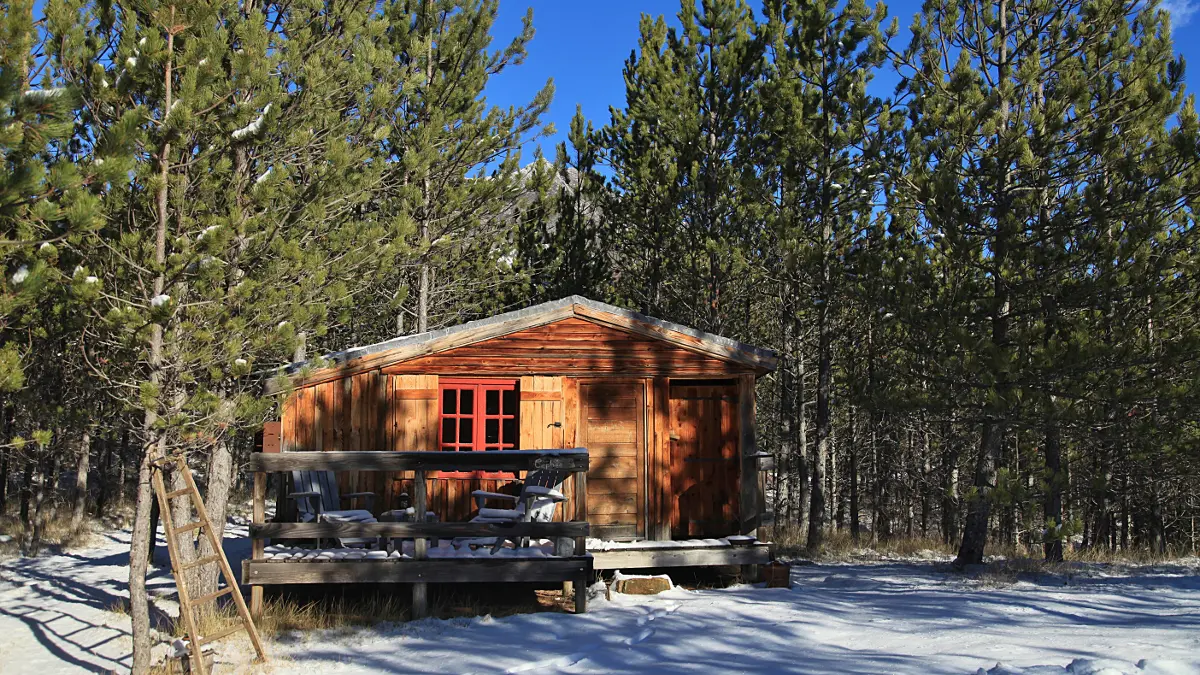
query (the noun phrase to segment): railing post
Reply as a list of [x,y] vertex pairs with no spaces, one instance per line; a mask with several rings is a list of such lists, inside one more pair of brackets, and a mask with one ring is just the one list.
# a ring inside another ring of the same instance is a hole
[[[575,521],[588,522],[587,485],[587,473],[585,469],[584,471],[579,471],[574,474],[575,508]],[[586,554],[586,537],[577,537],[575,543],[575,555],[581,556]]]
[[[427,508],[427,488],[424,470],[416,470],[414,481],[414,498],[415,522],[424,523],[426,518]],[[428,612],[427,584],[423,582],[413,583],[412,598],[412,613],[414,619],[424,618]],[[422,536],[414,538],[414,560],[424,560],[427,556],[427,539]]]
[[[254,472],[253,485],[252,524],[263,524],[265,520],[265,500],[267,476],[264,472]],[[263,598],[264,590],[261,585],[251,585],[251,594],[250,612],[255,622],[261,618],[263,609]],[[264,539],[256,536],[252,541],[251,561],[257,561],[262,560],[264,556]]]
[[[574,473],[574,487],[576,502],[575,521],[588,522],[587,485],[587,469]],[[590,580],[587,574],[583,574],[574,584],[575,613],[581,614],[586,612],[588,584]],[[587,555],[586,544],[586,537],[577,537],[575,541],[575,555],[580,557]]]

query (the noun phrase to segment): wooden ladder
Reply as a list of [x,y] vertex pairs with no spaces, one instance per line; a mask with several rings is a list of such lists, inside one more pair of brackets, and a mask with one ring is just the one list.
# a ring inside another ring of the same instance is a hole
[[[245,630],[253,645],[260,663],[267,660],[260,638],[218,538],[212,525],[184,454],[160,458],[152,462],[152,481],[162,516],[161,521],[165,531],[172,572],[177,588],[181,615],[187,633],[192,673],[207,675],[208,669],[203,658],[203,648],[240,630]],[[196,606],[215,601],[226,594],[233,597],[240,618],[238,622],[207,636],[202,636],[197,627]],[[217,564],[226,587],[193,600],[185,582],[187,572],[208,564]],[[191,533],[198,529],[203,532],[215,554],[184,563],[180,563],[178,536]],[[197,515],[196,521],[176,528],[172,516],[171,500],[189,497]],[[185,488],[168,492],[164,478],[165,469],[173,465],[187,483]]]

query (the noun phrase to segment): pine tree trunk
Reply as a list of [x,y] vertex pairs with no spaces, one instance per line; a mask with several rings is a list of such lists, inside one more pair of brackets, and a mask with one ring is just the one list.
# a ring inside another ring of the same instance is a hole
[[[46,492],[55,488],[59,465],[57,453],[54,453],[43,461],[41,479],[38,483],[34,499],[33,527],[27,548],[27,555],[35,557],[39,554],[43,539],[47,522],[46,505]],[[55,435],[61,437],[60,433]]]
[[945,424],[945,448],[943,454],[942,476],[943,480],[942,499],[942,537],[944,542],[948,544],[958,540],[959,503],[958,486],[959,473],[958,464],[960,449],[957,435],[954,434],[952,422]]
[[[149,632],[149,610],[145,588],[146,562],[153,550],[152,543],[153,532],[149,532],[151,502],[155,499],[151,483],[151,461],[166,452],[166,440],[162,431],[157,428],[159,399],[166,394],[159,391],[159,397],[144,410],[145,449],[139,466],[134,531],[131,541],[129,587],[133,650],[132,675],[142,675],[149,670],[151,663],[151,644]],[[166,261],[166,243],[169,224],[168,197],[171,143],[164,140],[157,156],[160,183],[156,195],[157,216],[155,226],[155,241],[154,260],[158,269],[162,271]],[[155,320],[152,324],[148,346],[149,382],[156,391],[161,389],[164,372],[164,326]],[[173,96],[172,78],[175,8],[173,4],[170,8],[172,30],[168,30],[164,76],[164,111],[170,110]],[[166,281],[165,274],[160,271],[153,280],[153,291],[156,298],[164,292]]]
[[1059,426],[1057,419],[1050,419],[1047,424],[1045,435],[1045,446],[1044,451],[1047,476],[1047,489],[1044,502],[1044,508],[1047,531],[1044,542],[1044,557],[1047,562],[1062,562],[1064,554],[1063,541],[1062,492],[1064,483],[1062,474],[1061,445]]
[[851,535],[854,541],[858,541],[860,534],[859,476],[859,449],[857,429],[857,408],[851,405],[850,412],[850,420],[851,440],[848,447],[848,462],[847,471],[849,484],[848,491],[849,526]]
[[76,475],[74,501],[71,524],[71,530],[76,533],[82,529],[86,513],[88,497],[88,474],[90,467],[91,434],[86,429],[81,435],[77,452]]
[[111,474],[113,451],[113,439],[111,435],[106,434],[99,437],[99,441],[103,449],[101,454],[102,458],[101,462],[99,492],[95,512],[96,517],[102,517],[107,509],[112,487],[110,478]]
[[991,494],[996,481],[996,468],[1003,437],[1003,424],[995,420],[988,420],[984,425],[976,463],[974,482],[975,490],[969,501],[962,542],[954,565],[961,568],[966,565],[982,563],[985,548],[987,541],[991,507]]
[[[218,541],[222,541],[226,522],[226,514],[233,475],[233,460],[228,443],[222,438],[213,446],[209,466],[207,488],[205,498],[205,507]],[[197,574],[195,594],[204,595],[216,591],[219,583],[219,571],[216,565],[206,565]],[[198,555],[203,558],[215,553],[206,537],[201,539]]]
[[120,444],[118,452],[117,502],[119,506],[124,507],[128,493],[127,476],[127,469],[130,457],[130,444],[129,442],[130,430],[128,423],[122,427]]
[[786,490],[776,489],[777,513],[786,512],[786,516],[790,521],[794,516],[792,494],[796,488],[792,480],[794,474],[793,470],[797,461],[796,452],[796,400],[793,367],[795,347],[794,330],[794,290],[791,284],[786,283],[783,290],[782,327],[782,346],[780,364],[780,456],[786,482]]
[[[149,559],[153,549],[152,544],[155,533],[151,531],[151,510],[154,497],[151,485],[151,474],[150,465],[153,449],[159,445],[152,434],[146,445],[139,463],[138,478],[136,485],[135,512],[132,530],[129,563],[130,614],[133,643],[132,673],[139,675],[150,672],[151,660],[150,619],[146,580]],[[147,416],[154,414],[147,410]]]
[[803,526],[807,525],[809,518],[810,501],[809,497],[810,485],[810,469],[807,440],[807,394],[805,378],[806,368],[802,348],[798,344],[795,408],[797,420],[795,482],[797,523]]
[[30,505],[33,488],[34,462],[32,459],[26,459],[24,463],[20,493],[19,516],[22,523],[27,532],[31,529],[32,524],[30,520]]
[[[0,516],[7,515],[10,457],[11,451],[6,448],[0,448]],[[11,418],[8,404],[0,404],[0,445],[7,444],[11,439]]]

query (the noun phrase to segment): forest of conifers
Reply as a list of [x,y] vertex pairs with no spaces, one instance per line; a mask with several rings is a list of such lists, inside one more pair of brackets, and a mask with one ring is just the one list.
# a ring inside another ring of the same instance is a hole
[[[531,14],[512,42],[492,43],[498,0],[199,0],[7,1],[0,31],[0,506],[23,551],[35,555],[48,522],[64,513],[75,523],[135,503],[131,591],[137,633],[150,507],[147,456],[185,450],[202,475],[210,516],[222,523],[256,428],[278,415],[262,384],[278,367],[302,357],[440,327],[576,293],[776,350],[782,366],[759,382],[759,446],[776,457],[766,496],[777,523],[805,526],[810,549],[835,527],[867,539],[923,534],[955,543],[962,563],[978,562],[991,542],[1035,547],[1053,561],[1077,548],[1195,551],[1200,510],[1200,250],[1194,216],[1200,185],[1200,128],[1164,11],[1142,0],[928,0],[918,16],[892,18],[883,3],[684,0],[675,19],[644,17],[624,72],[627,99],[604,120],[573,119],[566,142],[542,158],[552,82],[521,107],[492,107],[484,99],[490,77],[520,67],[535,30]],[[885,71],[898,85],[873,84]]]

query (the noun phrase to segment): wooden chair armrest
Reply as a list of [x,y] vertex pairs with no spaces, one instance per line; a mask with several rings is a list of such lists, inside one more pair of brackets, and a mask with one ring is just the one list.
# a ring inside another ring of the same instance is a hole
[[357,498],[364,498],[367,504],[367,510],[373,511],[374,500],[376,496],[374,492],[355,492],[351,493],[343,494],[339,497],[343,500],[349,500],[353,506],[353,500]]
[[483,509],[485,504],[489,499],[503,499],[513,502],[514,504],[518,502],[518,497],[509,494],[492,492],[481,490],[472,491],[472,496],[476,504],[476,509]]
[[525,486],[524,491],[528,494],[533,495],[539,498],[546,498],[558,502],[565,501],[566,497],[562,492],[553,488],[538,486]]

